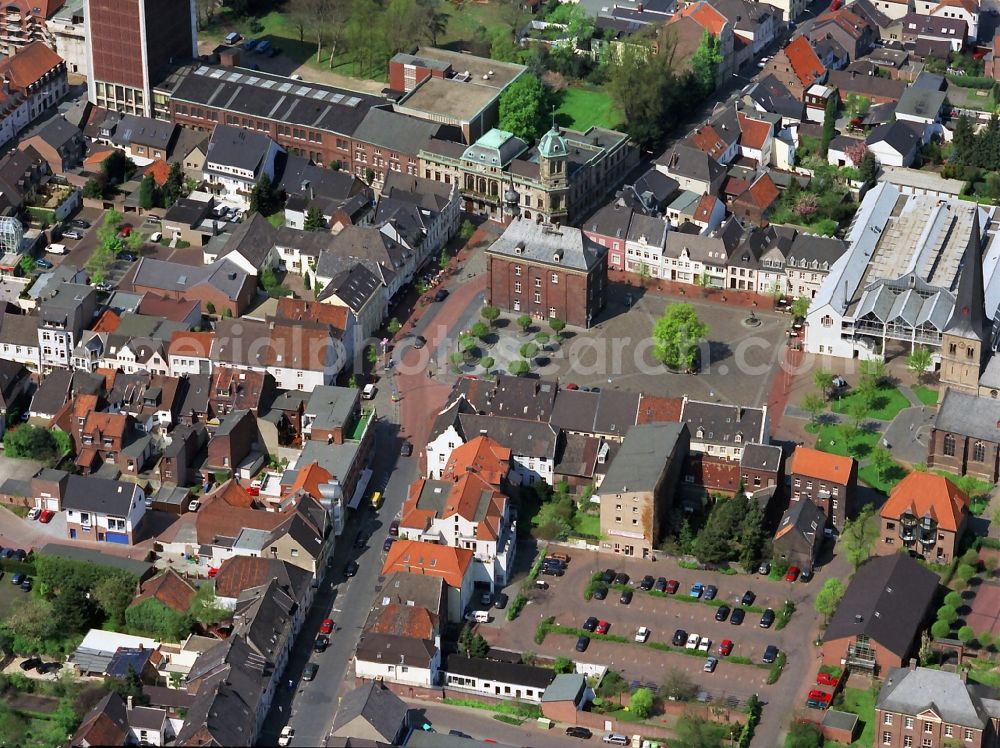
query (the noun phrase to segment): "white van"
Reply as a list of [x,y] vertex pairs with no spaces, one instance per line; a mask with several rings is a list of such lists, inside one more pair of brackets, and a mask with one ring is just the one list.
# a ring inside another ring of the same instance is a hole
[[149,238],[150,243],[159,243],[162,238],[162,233],[156,230]]
[[490,619],[488,611],[482,610],[478,610],[474,612],[474,620],[478,623],[488,623]]
[[377,388],[375,384],[369,383],[364,386],[362,393],[362,398],[366,400],[374,399],[377,391]]
[[52,243],[47,247],[46,252],[54,254],[62,255],[68,253],[68,249],[65,244],[57,243]]

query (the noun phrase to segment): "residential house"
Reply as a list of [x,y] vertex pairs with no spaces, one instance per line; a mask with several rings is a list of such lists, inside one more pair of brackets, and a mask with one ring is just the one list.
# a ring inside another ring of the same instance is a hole
[[708,194],[713,195],[718,193],[726,176],[726,170],[718,161],[703,151],[682,142],[661,156],[655,163],[656,169],[667,176],[677,181],[681,189],[690,191],[698,195]]
[[0,438],[5,433],[8,420],[13,420],[28,409],[29,403],[27,396],[32,384],[30,373],[24,365],[7,359],[0,359]]
[[797,124],[804,119],[804,103],[801,96],[796,97],[774,74],[762,74],[756,82],[749,85],[743,94],[741,104],[757,112],[775,114],[781,117],[781,126],[786,127]]
[[898,101],[906,87],[906,82],[876,75],[870,75],[852,68],[848,70],[831,70],[827,73],[826,84],[838,91],[841,99],[846,100],[848,96],[852,94],[869,99],[873,105],[884,104],[894,104]]
[[883,678],[893,668],[898,668],[917,652],[920,632],[926,625],[937,596],[939,579],[937,575],[903,553],[872,557],[857,569],[821,638],[821,655],[823,664],[849,668]]
[[185,616],[189,611],[198,590],[171,567],[140,584],[139,592],[128,606],[134,607],[149,599],[154,599],[167,608]]
[[578,713],[584,711],[587,705],[596,698],[596,694],[588,685],[586,677],[579,673],[560,673],[545,690],[542,697],[541,706],[543,716],[549,719],[574,725],[578,720]]
[[[0,145],[4,145],[15,137],[34,120],[56,105],[68,92],[68,81],[65,61],[41,40],[31,42],[0,62],[0,76],[4,81],[5,107],[0,119]],[[5,7],[6,13],[19,7],[16,2]]]
[[205,265],[210,265],[220,258],[224,258],[232,262],[249,275],[256,276],[266,268],[274,270],[280,265],[281,260],[275,245],[276,230],[265,217],[258,213],[253,213],[234,229],[221,249],[206,247],[203,252]]
[[769,422],[766,405],[757,408],[694,400],[685,396],[680,421],[688,426],[691,451],[724,458],[738,463],[742,457],[745,446],[750,443],[770,444]]
[[801,100],[806,89],[814,83],[821,81],[826,71],[819,57],[806,36],[797,36],[791,41],[768,62],[764,69],[764,76],[772,76],[789,91],[794,98]]
[[[314,285],[323,289],[317,294],[317,301],[349,310],[357,321],[357,335],[364,339],[370,337],[382,324],[387,314],[388,304],[383,284],[383,268],[373,261],[353,258],[337,258],[328,253],[322,253],[317,266],[317,275]],[[324,282],[318,272],[330,272],[329,279]]]
[[765,491],[776,492],[784,485],[783,454],[781,447],[775,445],[755,443],[745,445],[739,466],[740,478],[743,484],[745,493],[749,496]]
[[137,293],[154,293],[173,299],[187,299],[199,301],[207,313],[239,317],[246,311],[256,294],[257,279],[235,263],[223,257],[210,265],[200,267],[142,257],[136,267],[131,283],[132,290]]
[[374,219],[376,224],[409,219],[418,229],[422,236],[419,263],[438,256],[448,241],[458,233],[461,220],[461,203],[459,190],[455,184],[450,185],[391,170],[386,176],[379,199]]
[[689,444],[688,430],[678,423],[638,424],[630,428],[595,495],[600,504],[601,551],[647,559],[654,553],[662,533],[667,515],[674,503],[674,495]]
[[348,692],[341,698],[337,712],[330,734],[330,738],[354,741],[366,740],[389,745],[402,744],[404,738],[409,729],[409,709],[406,703],[380,683],[370,679],[360,686]]
[[75,748],[94,748],[98,746],[125,745],[131,734],[125,700],[116,692],[109,692],[85,715],[80,725],[74,733],[69,744]]
[[976,0],[915,0],[915,14],[941,18],[963,20],[967,27],[967,41],[974,43],[979,39],[980,3]]
[[51,419],[69,402],[85,394],[98,395],[103,393],[105,385],[104,377],[87,373],[55,368],[50,374],[42,379],[32,396],[28,412],[31,417]]
[[773,557],[786,561],[789,566],[793,566],[803,570],[812,571],[824,539],[824,528],[826,524],[826,516],[823,509],[807,499],[792,502],[782,516],[772,542]]
[[77,430],[76,449],[77,455],[75,464],[85,473],[95,472],[104,462],[116,463],[121,452],[137,438],[135,422],[132,416],[122,413],[101,412],[90,410],[76,419],[78,423],[74,425]]
[[274,579],[296,599],[305,598],[312,582],[312,575],[306,570],[287,561],[278,559],[240,555],[225,559],[218,568],[214,581],[216,597],[220,605],[230,609],[234,608],[241,594],[246,590],[265,586]]
[[875,157],[879,164],[901,167],[908,167],[912,165],[920,148],[925,143],[925,125],[914,122],[903,120],[897,120],[877,127],[870,132],[865,141],[867,148]]
[[143,298],[136,310],[137,314],[152,317],[186,325],[192,328],[200,326],[202,317],[200,304],[197,300],[171,299],[152,293],[147,293]]
[[797,447],[790,458],[787,470],[791,481],[791,503],[809,499],[824,511],[826,518],[824,525],[839,532],[843,530],[845,521],[853,515],[856,509],[857,476],[858,466],[853,457],[839,456],[806,447]]
[[766,223],[771,211],[781,194],[766,170],[758,176],[743,193],[739,195],[731,202],[731,212],[747,224],[762,225]]
[[912,472],[891,490],[888,498],[879,511],[881,533],[875,551],[879,556],[903,550],[932,562],[947,565],[957,557],[960,542],[969,517],[969,496],[947,478],[933,473]]
[[66,485],[61,502],[66,514],[67,537],[71,540],[83,540],[91,542],[104,542],[131,545],[136,544],[145,516],[145,494],[139,486],[133,483],[86,476],[69,475],[66,479]]
[[354,313],[347,307],[284,297],[278,300],[274,318],[293,323],[297,322],[301,323],[308,322],[329,327],[339,336],[339,342],[343,345],[345,362],[354,362],[362,347],[362,342]]
[[208,440],[208,435],[204,424],[198,423],[193,425],[181,424],[175,427],[166,438],[170,441],[164,448],[157,468],[162,485],[188,486],[196,483],[200,476],[200,467]]
[[222,418],[208,442],[208,451],[204,469],[207,475],[217,472],[227,473],[234,476],[238,475],[237,471],[249,470],[251,465],[262,460],[264,455],[260,454],[260,439],[256,417],[248,410],[234,410]]
[[60,115],[50,119],[21,139],[18,144],[18,150],[26,150],[31,147],[44,158],[52,174],[61,174],[79,165],[87,148],[82,132]]
[[211,373],[212,369],[211,350],[215,337],[214,332],[191,332],[182,330],[172,332],[167,351],[169,371],[175,376],[192,375],[206,375]]
[[328,386],[315,387],[305,406],[302,419],[302,434],[304,438],[332,444],[342,444],[350,437],[361,414],[360,401],[360,391],[355,388]]
[[471,572],[474,552],[469,549],[411,540],[397,540],[391,547],[386,556],[381,572],[383,576],[396,572],[439,577],[448,585],[447,600],[447,615],[449,621],[457,622],[464,620],[465,612],[472,599],[474,590],[473,574]]
[[885,38],[922,48],[921,53],[934,57],[960,51],[964,48],[969,27],[965,19],[959,17],[933,16],[911,12],[901,17],[888,31]]
[[498,699],[520,701],[537,704],[541,702],[544,692],[556,678],[556,672],[549,668],[488,659],[472,658],[450,654],[442,665],[445,675],[445,685],[450,689],[465,691]]
[[911,659],[908,666],[888,669],[875,703],[876,744],[899,746],[910,744],[941,748],[950,744],[981,748],[987,748],[997,743],[1000,723],[1000,705],[991,691],[967,682],[966,671],[954,672],[917,666],[917,659]]
[[624,269],[625,241],[634,211],[622,200],[616,199],[595,212],[581,227],[585,236],[608,250],[608,260],[609,268],[619,270]]
[[847,248],[844,242],[838,238],[802,232],[795,232],[791,245],[787,252],[784,268],[787,293],[796,297],[814,298],[835,262],[845,253]]
[[[186,197],[180,197],[164,212],[159,226],[163,236],[170,240],[184,241],[196,247],[212,244],[217,247],[221,239],[216,239],[228,224],[216,215],[218,208],[214,195],[206,192],[192,192]],[[155,165],[162,162],[156,162],[147,169],[158,182],[159,172]]]
[[145,166],[157,160],[164,160],[170,155],[179,127],[173,123],[130,114],[123,114],[106,135],[102,131],[102,139],[106,144],[111,145],[123,151],[139,166]]
[[245,210],[249,207],[251,192],[265,175],[273,184],[275,176],[274,169],[276,156],[285,150],[267,135],[246,129],[216,124],[208,143],[203,175],[210,188],[223,199]]
[[362,179],[344,170],[325,169],[300,156],[288,155],[282,173],[281,182],[288,195],[285,204],[285,226],[294,229],[304,230],[307,213],[312,209],[320,210],[326,228],[332,231],[338,226],[368,223],[375,203],[374,192]]
[[37,331],[38,348],[41,354],[39,364],[42,372],[47,372],[56,367],[67,368],[71,365],[72,353],[82,333],[90,325],[96,310],[96,292],[91,286],[75,283],[64,282],[47,291],[39,301],[39,315]]
[[23,364],[33,371],[38,371],[40,367],[40,348],[38,338],[39,317],[16,314],[4,311],[0,313],[0,350],[5,358]]
[[637,178],[634,183],[623,187],[616,196],[624,201],[627,206],[640,213],[651,216],[662,216],[669,201],[679,190],[679,183],[651,166]]
[[809,32],[809,39],[815,44],[822,40],[833,40],[847,52],[850,60],[856,60],[867,54],[873,47],[878,35],[878,30],[869,23],[865,17],[857,14],[851,9],[842,6],[819,15]]

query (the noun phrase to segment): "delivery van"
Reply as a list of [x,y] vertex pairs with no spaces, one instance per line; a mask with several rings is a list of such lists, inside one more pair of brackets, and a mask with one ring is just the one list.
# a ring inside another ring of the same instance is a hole
[[68,252],[66,245],[59,243],[52,243],[47,247],[46,252],[54,254],[62,255]]

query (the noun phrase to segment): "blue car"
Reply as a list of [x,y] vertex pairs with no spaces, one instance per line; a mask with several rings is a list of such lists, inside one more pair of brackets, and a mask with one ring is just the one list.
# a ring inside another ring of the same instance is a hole
[[248,39],[243,45],[243,49],[246,51],[253,51],[257,44],[257,40],[253,39]]
[[258,54],[266,54],[268,51],[271,45],[270,41],[266,39],[259,41],[254,50]]
[[701,598],[704,590],[703,584],[697,581],[692,587],[690,591],[690,597],[696,599]]

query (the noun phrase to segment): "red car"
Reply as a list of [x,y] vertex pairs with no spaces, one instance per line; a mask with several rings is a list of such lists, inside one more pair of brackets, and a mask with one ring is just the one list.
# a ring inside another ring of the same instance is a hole
[[809,700],[824,701],[828,701],[832,698],[830,694],[826,692],[816,689],[814,689],[809,692],[808,698]]
[[785,581],[794,582],[798,578],[800,571],[799,567],[791,566],[788,570],[785,576]]
[[327,618],[322,621],[320,629],[320,634],[331,634],[334,626],[334,622],[331,618]]
[[720,643],[718,650],[720,655],[725,656],[730,655],[733,649],[733,641],[726,639]]
[[208,578],[215,578],[219,572],[219,568],[215,567],[209,567],[207,574]]
[[676,580],[669,580],[666,587],[666,592],[669,594],[675,594],[679,587],[679,582]]
[[820,672],[817,676],[816,683],[820,685],[835,687],[839,684],[839,679],[827,673]]
[[47,524],[52,520],[55,515],[55,511],[46,509],[42,511],[39,517],[39,522]]
[[599,621],[595,630],[595,633],[600,634],[607,634],[610,628],[610,623],[606,621]]
[[120,226],[119,237],[123,238],[127,237],[132,233],[133,228],[130,224],[126,223]]

